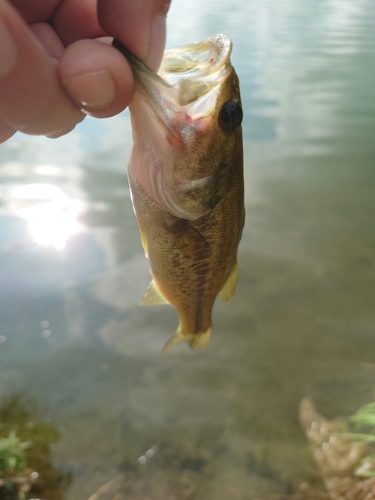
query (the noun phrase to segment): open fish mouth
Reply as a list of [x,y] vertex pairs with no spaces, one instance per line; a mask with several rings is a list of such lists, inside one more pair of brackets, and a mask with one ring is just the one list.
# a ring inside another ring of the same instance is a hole
[[231,42],[228,37],[220,34],[212,37],[203,42],[199,42],[183,46],[176,49],[166,51],[164,55],[159,73],[160,77],[172,86],[178,88],[177,102],[182,106],[189,104],[197,100],[216,87],[226,78],[231,67],[229,62],[232,46]]
[[116,40],[113,41],[113,46],[120,50],[127,59],[132,68],[137,85],[137,90],[143,98],[159,117],[164,126],[170,124],[171,120],[183,110],[184,114],[195,120],[209,115],[215,106],[220,87],[232,70],[230,59],[232,44],[229,38],[221,34],[217,34],[204,41],[187,45],[171,50],[166,50],[158,74],[154,72]]

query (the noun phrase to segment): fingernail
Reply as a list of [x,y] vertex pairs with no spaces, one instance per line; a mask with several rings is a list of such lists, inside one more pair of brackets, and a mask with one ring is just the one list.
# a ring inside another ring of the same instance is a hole
[[10,71],[14,64],[16,60],[17,56],[17,48],[12,38],[12,37],[4,23],[0,19],[0,73],[0,77],[4,76]]
[[163,55],[165,45],[166,35],[166,14],[164,11],[163,13],[156,15],[152,23],[150,35],[148,53],[146,59],[146,63],[152,70],[157,71],[160,65]]
[[73,77],[63,80],[63,84],[71,97],[86,107],[95,108],[103,107],[110,104],[114,100],[116,90],[114,81],[109,71],[107,70],[100,71]]

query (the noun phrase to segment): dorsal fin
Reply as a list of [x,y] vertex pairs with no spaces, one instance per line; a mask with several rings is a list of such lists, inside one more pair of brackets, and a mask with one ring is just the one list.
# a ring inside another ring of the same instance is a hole
[[237,262],[236,262],[232,269],[230,274],[227,280],[222,288],[219,293],[220,298],[224,301],[229,302],[232,298],[235,292],[236,287],[238,279],[238,269]]
[[147,289],[145,294],[141,302],[141,305],[152,305],[167,304],[169,303],[166,298],[165,298],[157,287],[154,281],[152,281]]

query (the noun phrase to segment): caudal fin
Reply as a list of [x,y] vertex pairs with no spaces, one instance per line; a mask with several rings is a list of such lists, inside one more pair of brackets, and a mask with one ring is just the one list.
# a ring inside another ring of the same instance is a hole
[[204,332],[200,333],[190,334],[186,334],[181,331],[181,326],[175,333],[168,341],[165,345],[162,351],[164,353],[168,352],[174,345],[185,341],[189,344],[192,349],[202,351],[207,349],[210,343],[210,339],[212,328],[210,327]]

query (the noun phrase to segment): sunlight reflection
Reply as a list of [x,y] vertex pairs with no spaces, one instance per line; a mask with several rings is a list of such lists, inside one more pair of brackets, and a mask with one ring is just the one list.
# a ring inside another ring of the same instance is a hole
[[60,251],[64,250],[67,240],[72,236],[82,230],[82,226],[78,223],[76,219],[83,209],[83,205],[82,201],[70,199],[56,186],[45,184],[27,184],[29,185],[17,186],[12,191],[12,197],[24,200],[43,200],[43,201],[17,211],[18,215],[28,221],[30,231],[35,242],[44,246],[51,246]]
[[43,165],[36,167],[35,172],[36,174],[43,175],[55,176],[59,174],[60,170],[58,167],[51,165]]

